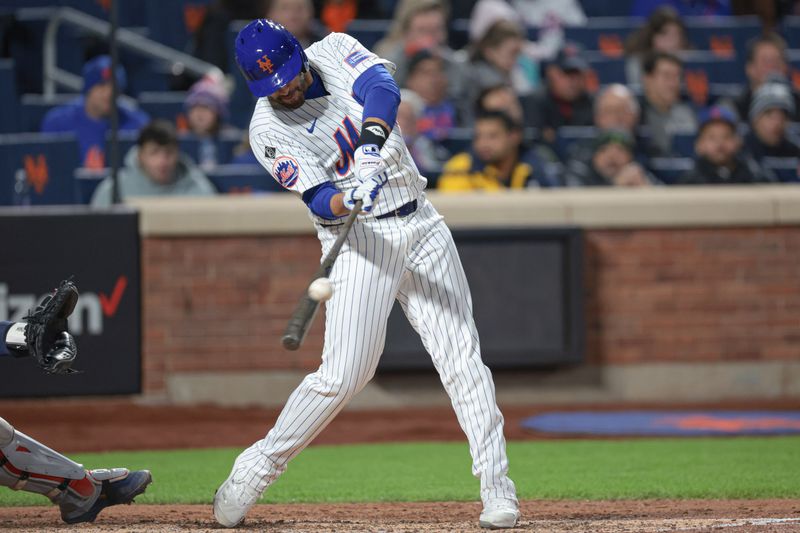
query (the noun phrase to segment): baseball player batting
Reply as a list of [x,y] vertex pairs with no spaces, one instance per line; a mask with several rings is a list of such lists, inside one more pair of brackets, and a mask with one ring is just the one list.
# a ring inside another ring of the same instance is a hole
[[[42,494],[59,506],[63,521],[70,523],[93,522],[99,513],[108,506],[131,503],[135,497],[144,492],[152,479],[148,470],[133,471],[123,468],[85,470],[82,466],[14,428],[4,419],[0,417],[0,486]],[[53,374],[68,374],[74,372],[71,367],[77,356],[77,347],[73,338],[67,331],[67,318],[72,312],[78,300],[78,291],[73,283],[65,281],[34,310],[26,316],[26,322],[14,322],[0,321],[0,356],[33,357],[44,371]]]
[[288,461],[305,448],[372,377],[384,347],[388,316],[396,298],[430,354],[468,439],[475,477],[480,478],[483,509],[478,523],[485,528],[514,528],[520,516],[514,483],[509,478],[502,416],[496,404],[492,374],[482,362],[468,284],[449,229],[424,194],[426,179],[419,174],[395,121],[401,93],[390,74],[395,65],[376,56],[347,34],[333,33],[304,51],[294,36],[281,25],[264,19],[251,22],[235,38],[236,59],[252,93],[258,98],[250,127],[250,144],[257,158],[280,184],[300,197],[307,204],[325,255],[343,227],[343,218],[361,200],[361,213],[353,226],[329,275],[335,291],[326,304],[326,324],[321,365],[290,396],[274,427],[260,440],[241,453],[214,497],[214,515],[219,523],[230,528],[240,523],[262,494],[285,471]]

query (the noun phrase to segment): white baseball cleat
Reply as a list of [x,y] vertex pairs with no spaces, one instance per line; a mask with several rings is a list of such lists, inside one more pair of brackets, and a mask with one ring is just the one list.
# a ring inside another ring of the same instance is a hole
[[520,517],[520,513],[518,509],[510,503],[504,502],[496,505],[487,505],[482,512],[479,519],[479,523],[480,527],[490,529],[505,529],[512,528],[516,526]]
[[231,474],[219,488],[215,494],[213,505],[213,511],[215,518],[220,525],[230,528],[234,527],[241,523],[253,505],[257,502],[261,495],[257,490],[250,487],[243,482],[234,480],[234,471]]

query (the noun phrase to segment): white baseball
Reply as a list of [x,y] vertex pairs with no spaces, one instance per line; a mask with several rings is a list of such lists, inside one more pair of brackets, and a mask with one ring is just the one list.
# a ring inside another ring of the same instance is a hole
[[308,296],[315,301],[322,302],[329,300],[333,294],[333,288],[329,278],[322,277],[314,280],[308,287]]

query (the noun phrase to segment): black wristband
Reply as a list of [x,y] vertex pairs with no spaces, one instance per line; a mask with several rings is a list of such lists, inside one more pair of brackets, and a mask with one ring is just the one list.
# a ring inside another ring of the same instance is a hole
[[390,132],[382,125],[376,122],[369,121],[364,123],[357,143],[356,148],[365,145],[373,144],[378,146],[380,150],[387,140]]

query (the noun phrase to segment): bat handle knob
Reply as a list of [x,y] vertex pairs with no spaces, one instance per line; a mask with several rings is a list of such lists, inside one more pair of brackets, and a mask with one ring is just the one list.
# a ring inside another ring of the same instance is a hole
[[300,343],[297,337],[293,335],[284,335],[282,338],[282,343],[283,347],[289,350],[293,351],[299,349]]

